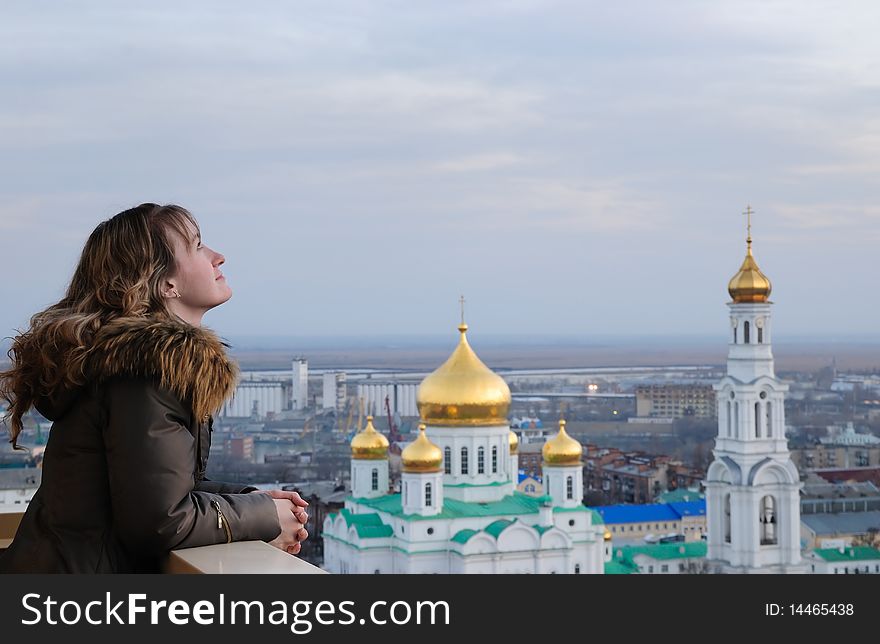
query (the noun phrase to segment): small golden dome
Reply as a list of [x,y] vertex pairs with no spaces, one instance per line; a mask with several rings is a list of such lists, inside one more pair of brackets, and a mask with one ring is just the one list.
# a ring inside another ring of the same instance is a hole
[[760,270],[752,254],[751,245],[752,241],[750,235],[747,239],[747,254],[739,270],[729,282],[728,291],[734,303],[758,303],[767,302],[771,291],[771,282]]
[[427,438],[424,424],[419,424],[419,436],[402,451],[401,455],[403,472],[416,472],[420,473],[440,471],[443,458],[442,450]]
[[565,428],[566,420],[559,420],[559,431],[556,436],[546,442],[542,449],[542,453],[544,464],[553,466],[560,465],[571,465],[580,464],[583,451],[581,444],[572,438],[566,433]]
[[604,534],[604,539],[605,541],[609,541],[612,540],[612,535],[610,531],[606,530]]
[[504,380],[488,368],[473,351],[466,338],[467,325],[463,323],[458,328],[461,334],[460,342],[447,361],[422,381],[417,392],[417,403],[422,421],[429,424],[447,426],[484,426],[505,424],[511,400],[510,389]]
[[376,460],[387,459],[389,443],[386,437],[375,429],[372,422],[374,417],[367,415],[367,423],[365,428],[354,436],[350,444],[352,457],[353,459]]
[[519,440],[517,434],[511,430],[509,433],[509,452],[511,455],[517,453]]

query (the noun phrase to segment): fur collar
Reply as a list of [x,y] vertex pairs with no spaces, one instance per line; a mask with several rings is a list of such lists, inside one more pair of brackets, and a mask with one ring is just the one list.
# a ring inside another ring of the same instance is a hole
[[211,414],[218,412],[224,402],[234,391],[239,369],[226,355],[227,344],[221,341],[213,331],[175,320],[159,320],[148,318],[120,318],[102,326],[95,338],[87,368],[90,376],[99,381],[118,376],[148,377],[175,394],[185,405],[188,401],[197,420],[204,420]]

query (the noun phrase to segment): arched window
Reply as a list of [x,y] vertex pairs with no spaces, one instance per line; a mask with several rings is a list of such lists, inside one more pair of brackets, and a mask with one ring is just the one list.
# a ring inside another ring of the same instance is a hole
[[739,420],[739,414],[740,404],[738,401],[734,403],[734,429],[735,435],[739,435],[739,429],[740,425]]
[[468,468],[468,451],[467,447],[461,447],[461,474],[466,475],[469,473]]
[[760,514],[759,518],[761,535],[761,545],[775,545],[778,543],[777,538],[777,523],[775,499],[771,495],[763,496],[760,506]]
[[763,327],[758,327],[757,330],[757,340],[759,344],[763,344]]
[[378,469],[373,468],[371,474],[371,489],[374,491],[378,490]]
[[580,574],[581,569],[580,564],[575,564],[574,573],[576,574]]
[[725,543],[731,543],[731,505],[730,494],[726,494],[724,498],[724,514],[723,518],[724,538]]
[[772,414],[771,403],[769,400],[765,403],[766,415],[766,436],[770,438],[774,437],[773,436],[773,431]]
[[451,466],[451,448],[448,446],[444,448],[444,474],[451,474],[452,471]]
[[493,474],[497,473],[498,457],[497,459],[498,451],[497,446],[492,446],[492,472]]
[[480,446],[478,449],[477,468],[478,466],[477,474],[485,474],[485,451],[483,446]]
[[750,341],[750,325],[749,321],[745,321],[744,324],[744,343],[749,345]]
[[733,437],[732,428],[732,405],[729,400],[727,403],[727,417],[726,421],[727,427],[727,437]]
[[432,485],[429,481],[425,485],[425,507],[432,507]]
[[567,476],[566,481],[566,499],[573,499],[573,476]]
[[755,437],[760,439],[761,435],[760,427],[761,421],[761,417],[760,402],[756,402],[754,407],[754,417]]
[[733,340],[734,344],[736,344],[738,339],[737,336],[737,328],[735,325],[733,328]]

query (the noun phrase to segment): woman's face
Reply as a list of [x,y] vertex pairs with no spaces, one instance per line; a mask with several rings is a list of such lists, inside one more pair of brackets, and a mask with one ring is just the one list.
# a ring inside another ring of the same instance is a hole
[[197,325],[201,323],[201,316],[207,311],[227,301],[233,293],[219,267],[226,261],[223,255],[202,244],[200,235],[193,226],[188,226],[190,240],[184,240],[178,235],[172,234],[175,246],[176,269],[173,275],[166,278],[166,289],[170,290],[169,307],[173,312],[189,322]]

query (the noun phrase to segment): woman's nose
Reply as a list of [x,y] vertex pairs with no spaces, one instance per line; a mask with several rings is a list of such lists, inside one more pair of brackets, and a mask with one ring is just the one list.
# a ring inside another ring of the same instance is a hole
[[225,257],[220,253],[215,251],[215,265],[218,266],[222,265],[225,261]]

